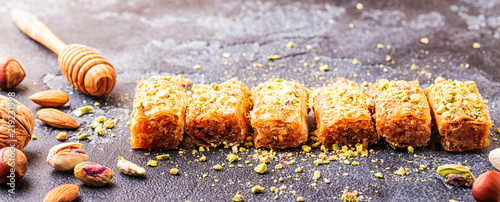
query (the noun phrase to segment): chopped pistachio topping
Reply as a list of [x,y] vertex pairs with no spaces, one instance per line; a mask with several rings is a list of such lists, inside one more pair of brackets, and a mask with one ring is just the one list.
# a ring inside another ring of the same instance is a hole
[[408,146],[407,149],[409,153],[414,153],[414,148],[412,146]]
[[256,172],[260,174],[264,174],[265,173],[267,169],[267,165],[265,163],[261,163],[255,167],[254,170]]
[[157,161],[153,160],[150,159],[147,164],[147,166],[154,167],[158,166],[157,165]]
[[303,197],[298,197],[297,200],[297,202],[303,202],[304,201]]
[[359,64],[359,62],[355,57],[352,61],[352,64],[355,65]]
[[302,168],[301,167],[297,167],[295,170],[296,173],[298,173],[302,172]]
[[37,138],[38,137],[33,135],[31,138],[32,140],[36,140]]
[[451,119],[460,118],[471,119],[483,122],[490,122],[491,120],[486,107],[487,102],[483,100],[476,87],[476,84],[472,81],[464,81],[466,82],[448,80],[442,79],[436,79],[435,83],[429,87],[429,100],[434,108],[436,113],[442,115],[440,116],[446,119]]
[[292,49],[294,45],[294,42],[293,41],[289,41],[286,45],[287,48]]
[[374,177],[380,178],[382,178],[380,179],[384,178],[381,172],[378,172],[374,174],[376,176]]

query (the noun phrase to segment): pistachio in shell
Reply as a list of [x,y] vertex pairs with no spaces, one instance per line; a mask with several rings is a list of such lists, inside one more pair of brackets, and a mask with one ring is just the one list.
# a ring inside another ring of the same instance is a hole
[[56,145],[50,149],[47,159],[47,163],[53,167],[57,170],[61,170],[61,171],[73,169],[76,165],[87,160],[90,156],[85,155],[85,152],[82,147],[83,145],[79,143],[71,142],[67,142],[69,143],[64,143]]

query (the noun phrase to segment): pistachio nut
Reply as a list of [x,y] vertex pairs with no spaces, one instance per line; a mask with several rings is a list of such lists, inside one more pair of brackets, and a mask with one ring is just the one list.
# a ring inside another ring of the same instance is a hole
[[76,178],[77,178],[83,183],[88,186],[99,187],[103,186],[109,183],[109,182],[114,176],[114,174],[112,170],[102,165],[90,162],[82,162],[75,166],[74,170],[74,174]]
[[67,142],[69,143],[64,143],[53,146],[50,150],[47,159],[47,163],[53,167],[57,170],[70,170],[74,168],[78,164],[87,160],[90,156],[85,155],[85,151],[83,149],[81,144],[73,142]]
[[136,164],[124,159],[122,156],[118,157],[118,161],[117,166],[119,170],[125,174],[135,176],[142,176],[145,174],[145,170],[144,168],[139,166]]
[[438,174],[445,178],[446,178],[446,182],[455,186],[471,186],[474,182],[475,178],[472,173],[471,174],[470,168],[457,164],[444,164],[446,165],[439,166],[437,169]]

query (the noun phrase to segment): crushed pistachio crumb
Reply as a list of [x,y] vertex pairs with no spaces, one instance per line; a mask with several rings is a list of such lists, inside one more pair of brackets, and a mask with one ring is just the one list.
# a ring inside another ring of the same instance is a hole
[[402,167],[401,167],[396,171],[393,173],[397,175],[404,176],[405,174],[405,169]]
[[244,201],[244,197],[238,193],[236,193],[232,199],[233,201],[238,202],[243,202]]
[[93,109],[93,107],[89,105],[79,108],[81,112],[82,112],[86,114],[90,113]]
[[222,170],[222,166],[219,164],[217,164],[213,166],[213,169],[217,171],[221,171]]
[[268,56],[269,61],[270,60],[274,60],[279,59],[282,57],[279,55],[272,55]]
[[422,44],[428,44],[429,43],[429,39],[424,37],[425,38],[421,38],[420,41]]
[[37,138],[38,137],[33,135],[31,138],[32,140],[36,140]]
[[158,166],[157,165],[157,161],[153,160],[150,159],[147,164],[147,166],[154,167]]
[[319,66],[319,70],[325,72],[323,71],[327,71],[329,69],[328,65],[324,64]]
[[201,65],[197,64],[193,66],[193,69],[197,70],[201,69]]
[[355,57],[352,61],[353,66],[354,65],[358,65],[359,63],[359,62]]
[[261,193],[263,193],[265,189],[264,187],[257,185],[251,188],[251,192],[256,194]]
[[281,164],[277,164],[275,167],[275,169],[279,170],[282,169],[283,169],[283,165]]
[[475,42],[473,44],[473,48],[475,49],[479,49],[481,46],[479,43]]
[[231,153],[227,155],[227,160],[231,163],[238,160],[240,158],[236,155]]
[[77,109],[78,110],[74,110],[73,113],[76,117],[80,117],[84,114],[83,113],[81,110]]
[[412,146],[408,146],[407,149],[409,153],[414,153],[414,148]]
[[384,178],[381,172],[378,172],[374,174],[375,176],[376,177],[381,179]]
[[260,174],[264,174],[267,169],[267,165],[265,163],[261,163],[255,167],[254,170],[256,172]]
[[89,134],[87,133],[85,133],[81,135],[76,139],[79,140],[86,140],[88,138]]
[[286,45],[287,48],[292,49],[294,45],[294,42],[293,41],[289,41]]
[[317,170],[313,173],[313,178],[312,176],[313,180],[317,181],[315,180],[318,180],[321,176],[321,172]]
[[179,170],[176,168],[171,168],[170,171],[171,174],[174,175],[178,175],[179,174]]
[[62,141],[66,140],[67,136],[67,133],[65,132],[59,132],[56,137],[58,139],[56,140]]
[[302,145],[302,150],[306,152],[310,152],[311,151],[311,147],[307,145]]
[[170,155],[168,154],[162,154],[164,155],[160,155],[156,156],[156,159],[159,160],[166,160],[171,159]]

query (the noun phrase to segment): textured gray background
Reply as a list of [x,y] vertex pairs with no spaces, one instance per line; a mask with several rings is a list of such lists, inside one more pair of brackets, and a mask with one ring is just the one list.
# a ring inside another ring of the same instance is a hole
[[[45,161],[49,149],[59,142],[54,138],[59,131],[36,120],[35,134],[39,140],[32,140],[24,151],[30,163],[26,176],[17,183],[15,195],[9,195],[5,186],[0,187],[0,201],[40,201],[50,189],[66,182],[80,185],[79,201],[201,201],[229,201],[236,192],[241,192],[248,201],[273,201],[276,194],[268,191],[271,186],[279,187],[283,184],[288,188],[279,191],[279,201],[295,201],[299,195],[307,201],[329,200],[341,196],[341,192],[347,186],[373,201],[447,201],[451,199],[462,201],[472,201],[470,189],[447,186],[432,169],[402,177],[392,174],[400,166],[416,169],[420,163],[433,168],[445,163],[465,163],[477,175],[493,168],[487,160],[487,153],[500,145],[497,141],[487,148],[463,153],[449,153],[431,141],[430,146],[416,149],[417,159],[403,149],[394,151],[382,143],[374,147],[377,154],[360,160],[360,166],[347,166],[337,162],[315,167],[310,157],[291,149],[299,163],[291,166],[285,165],[283,170],[274,170],[275,162],[270,163],[267,175],[256,175],[251,167],[239,168],[226,168],[218,173],[210,169],[215,163],[227,163],[225,158],[229,151],[217,149],[206,152],[207,162],[196,162],[200,155],[192,155],[190,151],[197,148],[187,139],[181,146],[187,153],[180,155],[178,151],[152,151],[149,156],[144,155],[148,150],[130,151],[129,134],[126,123],[130,116],[133,91],[137,81],[143,76],[181,74],[197,83],[220,82],[236,76],[251,88],[271,77],[280,77],[302,82],[309,88],[323,86],[341,76],[360,82],[384,78],[409,80],[418,79],[424,88],[438,75],[453,79],[476,81],[480,92],[490,101],[488,107],[493,118],[499,118],[500,67],[500,1],[474,0],[448,1],[362,1],[365,9],[357,11],[355,1],[229,1],[225,0],[205,1],[126,1],[108,0],[103,1],[23,0],[19,1],[1,1],[0,6],[0,55],[12,56],[21,63],[27,73],[25,80],[14,90],[17,99],[35,112],[40,108],[26,98],[33,93],[48,89],[58,89],[68,92],[71,101],[61,109],[69,113],[74,109],[98,101],[102,105],[93,109],[96,116],[103,115],[121,120],[114,129],[103,137],[94,135],[83,143],[91,161],[108,166],[116,172],[110,185],[102,188],[90,188],[83,185],[69,172],[55,172]],[[10,18],[10,9],[15,7],[29,10],[39,17],[65,42],[84,44],[93,47],[109,59],[116,69],[117,81],[115,89],[107,96],[100,98],[89,97],[76,91],[60,73],[56,55],[20,32]],[[159,167],[146,167],[147,178],[136,178],[123,175],[116,167],[116,157],[122,156],[143,166],[156,155],[168,152],[174,159],[159,162]],[[87,127],[92,119],[87,115],[75,119],[81,124],[82,131],[67,131],[72,141],[80,134],[91,130]],[[323,176],[332,181],[326,185],[321,178],[313,188],[312,172],[319,169]],[[266,192],[260,195],[248,193],[253,184],[266,187]],[[252,151],[238,155],[256,165]],[[171,167],[178,167],[182,174],[174,177],[168,173]],[[384,172],[385,179],[376,179],[369,171]],[[322,72],[318,70],[319,62],[329,65],[330,71]],[[267,56],[279,53],[283,59],[268,61]],[[390,49],[376,49],[376,43],[391,45]],[[429,37],[430,43],[426,45],[418,42],[421,37]],[[294,49],[285,48],[287,41],[294,41]],[[472,49],[472,42],[480,42],[481,49]],[[297,174],[293,172],[297,166],[303,167],[304,172]],[[392,56],[394,62],[385,62],[386,54]],[[384,159],[384,163],[371,163],[371,159]],[[495,131],[500,125],[496,123],[492,130],[495,137],[499,136]],[[417,71],[409,70],[412,63],[419,67]],[[303,67],[301,60],[316,66]],[[194,64],[201,64],[201,70],[193,70]],[[231,58],[221,57],[224,52],[231,53]],[[359,65],[352,65],[353,57],[360,61]],[[285,178],[284,183],[274,183],[280,177]],[[313,61],[313,56],[320,56],[320,62]],[[312,45],[313,50],[305,50],[308,44]],[[0,91],[4,96],[9,91]],[[341,173],[350,173],[345,178]],[[355,28],[348,28],[351,22]]]

